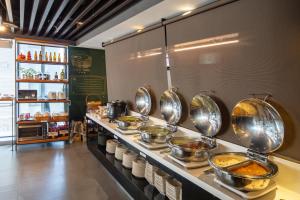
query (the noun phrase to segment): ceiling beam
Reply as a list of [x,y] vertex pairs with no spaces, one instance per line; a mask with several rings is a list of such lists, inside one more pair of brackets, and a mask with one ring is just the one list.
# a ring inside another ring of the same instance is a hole
[[67,27],[65,27],[63,32],[61,33],[59,37],[62,38],[62,36],[64,36],[77,22],[81,20],[83,16],[87,14],[90,10],[96,6],[101,0],[95,0],[90,4],[89,5],[89,6],[84,9]]
[[20,3],[20,29],[21,33],[23,33],[24,25],[24,19],[25,15],[24,17],[25,11],[25,1],[27,0],[21,0]]
[[69,0],[63,0],[59,8],[52,19],[49,25],[48,26],[48,27],[43,35],[43,36],[47,36],[50,30],[51,30],[58,18],[59,17],[66,6],[68,4]]
[[[36,33],[36,35],[39,35],[41,30],[42,30],[42,28],[44,24],[50,10],[54,2],[54,0],[49,0],[46,7],[41,20],[39,24],[38,29]],[[23,0],[19,1],[22,2],[22,1]]]
[[[84,24],[80,26],[75,28],[73,31],[68,34],[65,38],[69,38],[71,36],[84,26],[86,24],[90,22],[91,21],[100,14],[108,8],[114,3],[118,0],[111,0],[109,1],[101,7],[94,13],[82,23]],[[125,2],[130,1],[132,0],[126,0]],[[125,3],[123,2],[123,3],[119,5],[121,5]]]
[[[81,31],[78,34],[74,35],[78,30],[79,29],[76,29],[70,33],[68,38],[76,39],[80,37],[91,30],[93,28],[98,25],[99,25],[99,23],[103,21],[110,16],[114,14],[134,1],[132,0],[127,0],[110,10],[104,15],[100,17],[95,21],[93,23],[86,27]],[[71,36],[73,37],[70,37]]]
[[39,3],[40,0],[34,0],[34,2],[32,10],[30,19],[30,23],[28,31],[28,34],[31,34],[32,30],[34,24],[37,11]]
[[73,7],[69,12],[64,18],[63,20],[58,27],[51,35],[51,37],[55,36],[61,29],[70,18],[76,11],[81,5],[84,1],[85,0],[79,0]]
[[[13,16],[12,11],[11,0],[5,0],[6,4],[6,6],[8,17],[9,22],[13,23]],[[14,32],[14,28],[11,28],[11,31]]]

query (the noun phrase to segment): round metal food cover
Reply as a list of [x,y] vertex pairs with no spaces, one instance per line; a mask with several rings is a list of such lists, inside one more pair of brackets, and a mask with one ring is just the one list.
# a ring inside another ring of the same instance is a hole
[[175,125],[178,123],[181,117],[182,113],[182,107],[181,102],[179,97],[175,91],[175,89],[169,89],[171,90],[166,90],[163,94],[160,99],[160,107],[161,113],[163,117],[167,122],[168,124]]
[[284,137],[284,126],[282,118],[274,107],[265,101],[255,98],[251,98],[240,101],[233,109],[232,114],[232,125],[235,133],[238,137],[243,146],[247,147],[257,152],[263,153],[267,153],[272,152],[276,150],[282,145]]
[[210,137],[214,136],[218,133],[221,128],[222,123],[221,114],[220,110],[218,106],[212,98],[206,95],[202,94],[197,94],[199,95],[194,96],[191,103],[191,108],[190,113],[192,121],[195,126],[200,132],[203,135]]
[[150,113],[152,105],[151,97],[150,92],[146,87],[139,87],[137,91],[135,97],[135,99],[136,107],[139,113],[143,115],[148,115]]

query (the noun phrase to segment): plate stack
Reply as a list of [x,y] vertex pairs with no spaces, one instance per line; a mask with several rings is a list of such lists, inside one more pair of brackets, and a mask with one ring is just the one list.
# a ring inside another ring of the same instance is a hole
[[154,185],[154,171],[158,170],[156,169],[158,168],[152,165],[148,162],[146,162],[145,175],[146,180],[148,181],[150,185]]
[[123,159],[123,153],[127,151],[127,149],[124,145],[120,144],[119,143],[116,147],[115,154],[115,158],[118,160],[122,161]]
[[123,157],[122,164],[125,168],[131,169],[132,167],[132,163],[135,158],[136,160],[137,154],[132,151],[128,150],[127,151],[123,153]]
[[159,169],[154,172],[154,184],[157,189],[161,194],[165,195],[166,193],[166,182],[169,177],[169,175],[163,171]]
[[133,159],[132,166],[132,173],[135,177],[140,178],[144,178],[145,176],[145,171],[146,163],[145,159],[141,158],[142,157],[137,157],[134,161]]
[[111,140],[107,140],[106,145],[106,152],[112,154],[114,154],[116,149],[116,147],[118,143],[118,141],[114,139],[109,139]]
[[168,178],[166,182],[166,196],[171,200],[181,200],[182,198],[182,184],[174,178]]

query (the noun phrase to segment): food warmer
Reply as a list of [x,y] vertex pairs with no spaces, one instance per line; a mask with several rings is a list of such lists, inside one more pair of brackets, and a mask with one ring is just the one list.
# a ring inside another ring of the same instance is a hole
[[178,94],[177,93],[175,88],[171,88],[173,89],[166,90],[163,94],[160,99],[160,110],[162,115],[164,119],[167,123],[167,126],[159,125],[144,125],[138,128],[141,138],[142,142],[149,143],[163,144],[166,143],[166,142],[167,137],[170,133],[178,131],[176,125],[179,121],[181,117],[182,113],[182,107],[180,98]]
[[247,153],[235,152],[219,153],[210,156],[209,163],[213,168],[216,176],[221,182],[237,190],[246,191],[259,191],[267,188],[270,182],[271,178],[277,174],[278,168],[276,164],[269,160],[267,154],[276,150],[282,145],[284,137],[284,125],[281,116],[272,105],[265,100],[263,100],[256,98],[251,98],[240,101],[233,109],[232,114],[232,124],[235,135],[237,136],[242,145],[248,148]]
[[167,140],[168,144],[171,149],[171,156],[179,160],[187,162],[200,162],[207,161],[209,153],[217,147],[214,137],[219,132],[222,123],[220,110],[218,106],[213,99],[213,98],[203,93],[201,93],[195,96],[194,96],[191,103],[190,114],[192,121],[195,126],[199,131],[201,135],[197,137],[189,136],[180,136],[170,135]]
[[124,116],[120,117],[115,120],[117,123],[119,129],[124,130],[135,130],[144,123],[148,120],[148,114],[150,113],[152,104],[151,95],[150,89],[147,87],[141,87],[137,90],[135,98],[136,106],[137,111],[142,115],[140,116]]

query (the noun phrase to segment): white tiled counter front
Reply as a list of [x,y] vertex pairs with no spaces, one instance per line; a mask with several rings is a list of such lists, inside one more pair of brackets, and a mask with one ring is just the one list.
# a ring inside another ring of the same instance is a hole
[[[85,114],[88,118],[102,126],[109,131],[115,135],[115,137],[119,138],[125,141],[132,146],[147,156],[148,156],[165,166],[176,173],[180,175],[208,192],[221,199],[228,200],[232,200],[241,199],[238,195],[220,186],[214,182],[214,174],[205,174],[204,172],[211,167],[206,167],[195,169],[186,169],[175,163],[170,159],[166,153],[161,153],[161,150],[150,150],[145,148],[137,143],[138,135],[124,135],[116,130],[116,125],[108,122],[108,119],[100,119],[96,115],[90,114]],[[261,200],[267,200],[271,199],[282,200],[296,200],[300,199],[300,164],[292,162],[276,157],[270,157],[274,162],[278,164],[279,168],[279,172],[278,176],[274,179],[277,184],[277,188],[276,193],[270,193],[258,199]],[[245,151],[247,150],[243,147],[227,142],[221,140],[217,140],[218,146],[219,151]],[[187,134],[199,134],[195,132],[178,126],[178,130]],[[151,121],[157,124],[163,124],[164,122],[159,119],[150,117]]]

